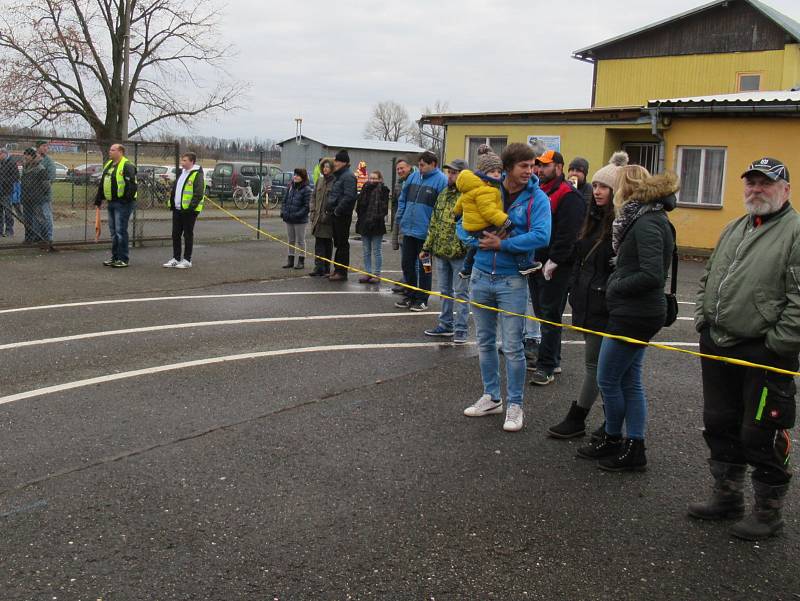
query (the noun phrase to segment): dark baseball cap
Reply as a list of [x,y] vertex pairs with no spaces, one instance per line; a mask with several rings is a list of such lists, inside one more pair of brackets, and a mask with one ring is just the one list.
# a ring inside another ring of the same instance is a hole
[[752,162],[741,176],[743,178],[752,173],[759,173],[764,175],[774,182],[781,179],[788,183],[790,181],[788,169],[783,162],[773,158],[765,157]]
[[444,168],[449,169],[456,171],[462,171],[468,168],[467,162],[462,159],[455,159],[444,165]]

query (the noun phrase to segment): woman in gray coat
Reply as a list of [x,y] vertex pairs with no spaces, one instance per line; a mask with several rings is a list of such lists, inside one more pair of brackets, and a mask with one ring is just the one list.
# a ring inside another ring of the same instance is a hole
[[[317,181],[310,212],[310,218],[312,225],[312,233],[315,237],[314,254],[318,257],[324,257],[330,260],[333,255],[333,235],[332,216],[326,212],[327,198],[334,179],[333,172],[333,162],[330,158],[326,158],[321,161],[321,174]],[[315,257],[315,269],[309,274],[313,277],[323,276],[327,277],[331,270],[331,264]]]

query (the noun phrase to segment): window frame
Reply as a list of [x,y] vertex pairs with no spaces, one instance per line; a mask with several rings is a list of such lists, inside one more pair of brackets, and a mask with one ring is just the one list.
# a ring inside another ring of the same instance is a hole
[[[676,172],[679,176],[682,172],[683,156],[683,150],[697,150],[701,151],[701,157],[699,171],[699,176],[697,198],[697,202],[685,201],[681,200],[681,190],[676,193],[678,206],[685,208],[692,208],[716,210],[722,210],[724,207],[725,189],[728,169],[728,146],[720,146],[680,145],[676,147]],[[701,203],[705,186],[703,175],[706,162],[707,150],[722,150],[724,154],[723,161],[722,178],[719,204]]]
[[[763,90],[763,75],[764,75],[762,71],[745,71],[743,72],[737,72],[736,77],[736,93],[759,92]],[[759,78],[758,83],[758,88],[754,90],[742,90],[742,79],[745,77],[753,77],[756,76]]]
[[470,162],[470,144],[472,140],[483,140],[483,143],[491,146],[490,140],[495,139],[505,139],[505,147],[509,144],[507,135],[501,135],[465,135],[465,148],[464,155],[465,159],[470,166],[474,168]]

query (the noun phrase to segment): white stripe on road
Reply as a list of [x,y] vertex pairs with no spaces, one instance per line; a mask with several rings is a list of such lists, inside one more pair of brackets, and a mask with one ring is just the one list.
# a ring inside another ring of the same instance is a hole
[[260,318],[182,323],[105,331],[33,340],[4,344],[0,344],[0,350],[9,350],[26,347],[112,336],[169,330],[248,324],[318,320],[333,320],[371,318],[396,317],[429,316],[439,314],[432,312],[412,312],[406,311],[395,313],[351,314],[339,315],[319,315],[288,317]]
[[373,291],[293,291],[291,292],[238,293],[226,294],[192,295],[156,297],[115,299],[96,301],[90,301],[48,305],[24,307],[0,310],[0,314],[24,312],[41,310],[116,304],[184,300],[195,300],[229,298],[269,297],[276,296],[303,296],[332,295],[373,295],[381,293]]
[[434,350],[438,350],[440,345],[430,342],[420,343],[360,344],[321,346],[294,348],[223,356],[177,363],[106,375],[47,387],[11,395],[0,397],[0,405],[55,393],[99,384],[142,376],[221,363],[306,353],[346,351],[428,348]]

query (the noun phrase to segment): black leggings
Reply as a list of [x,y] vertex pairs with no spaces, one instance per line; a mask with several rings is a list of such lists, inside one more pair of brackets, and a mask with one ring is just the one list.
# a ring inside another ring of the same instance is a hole
[[180,262],[181,258],[181,236],[185,242],[185,250],[182,257],[191,262],[193,247],[193,232],[198,213],[193,210],[173,210],[173,226],[172,230],[173,250],[173,257]]

